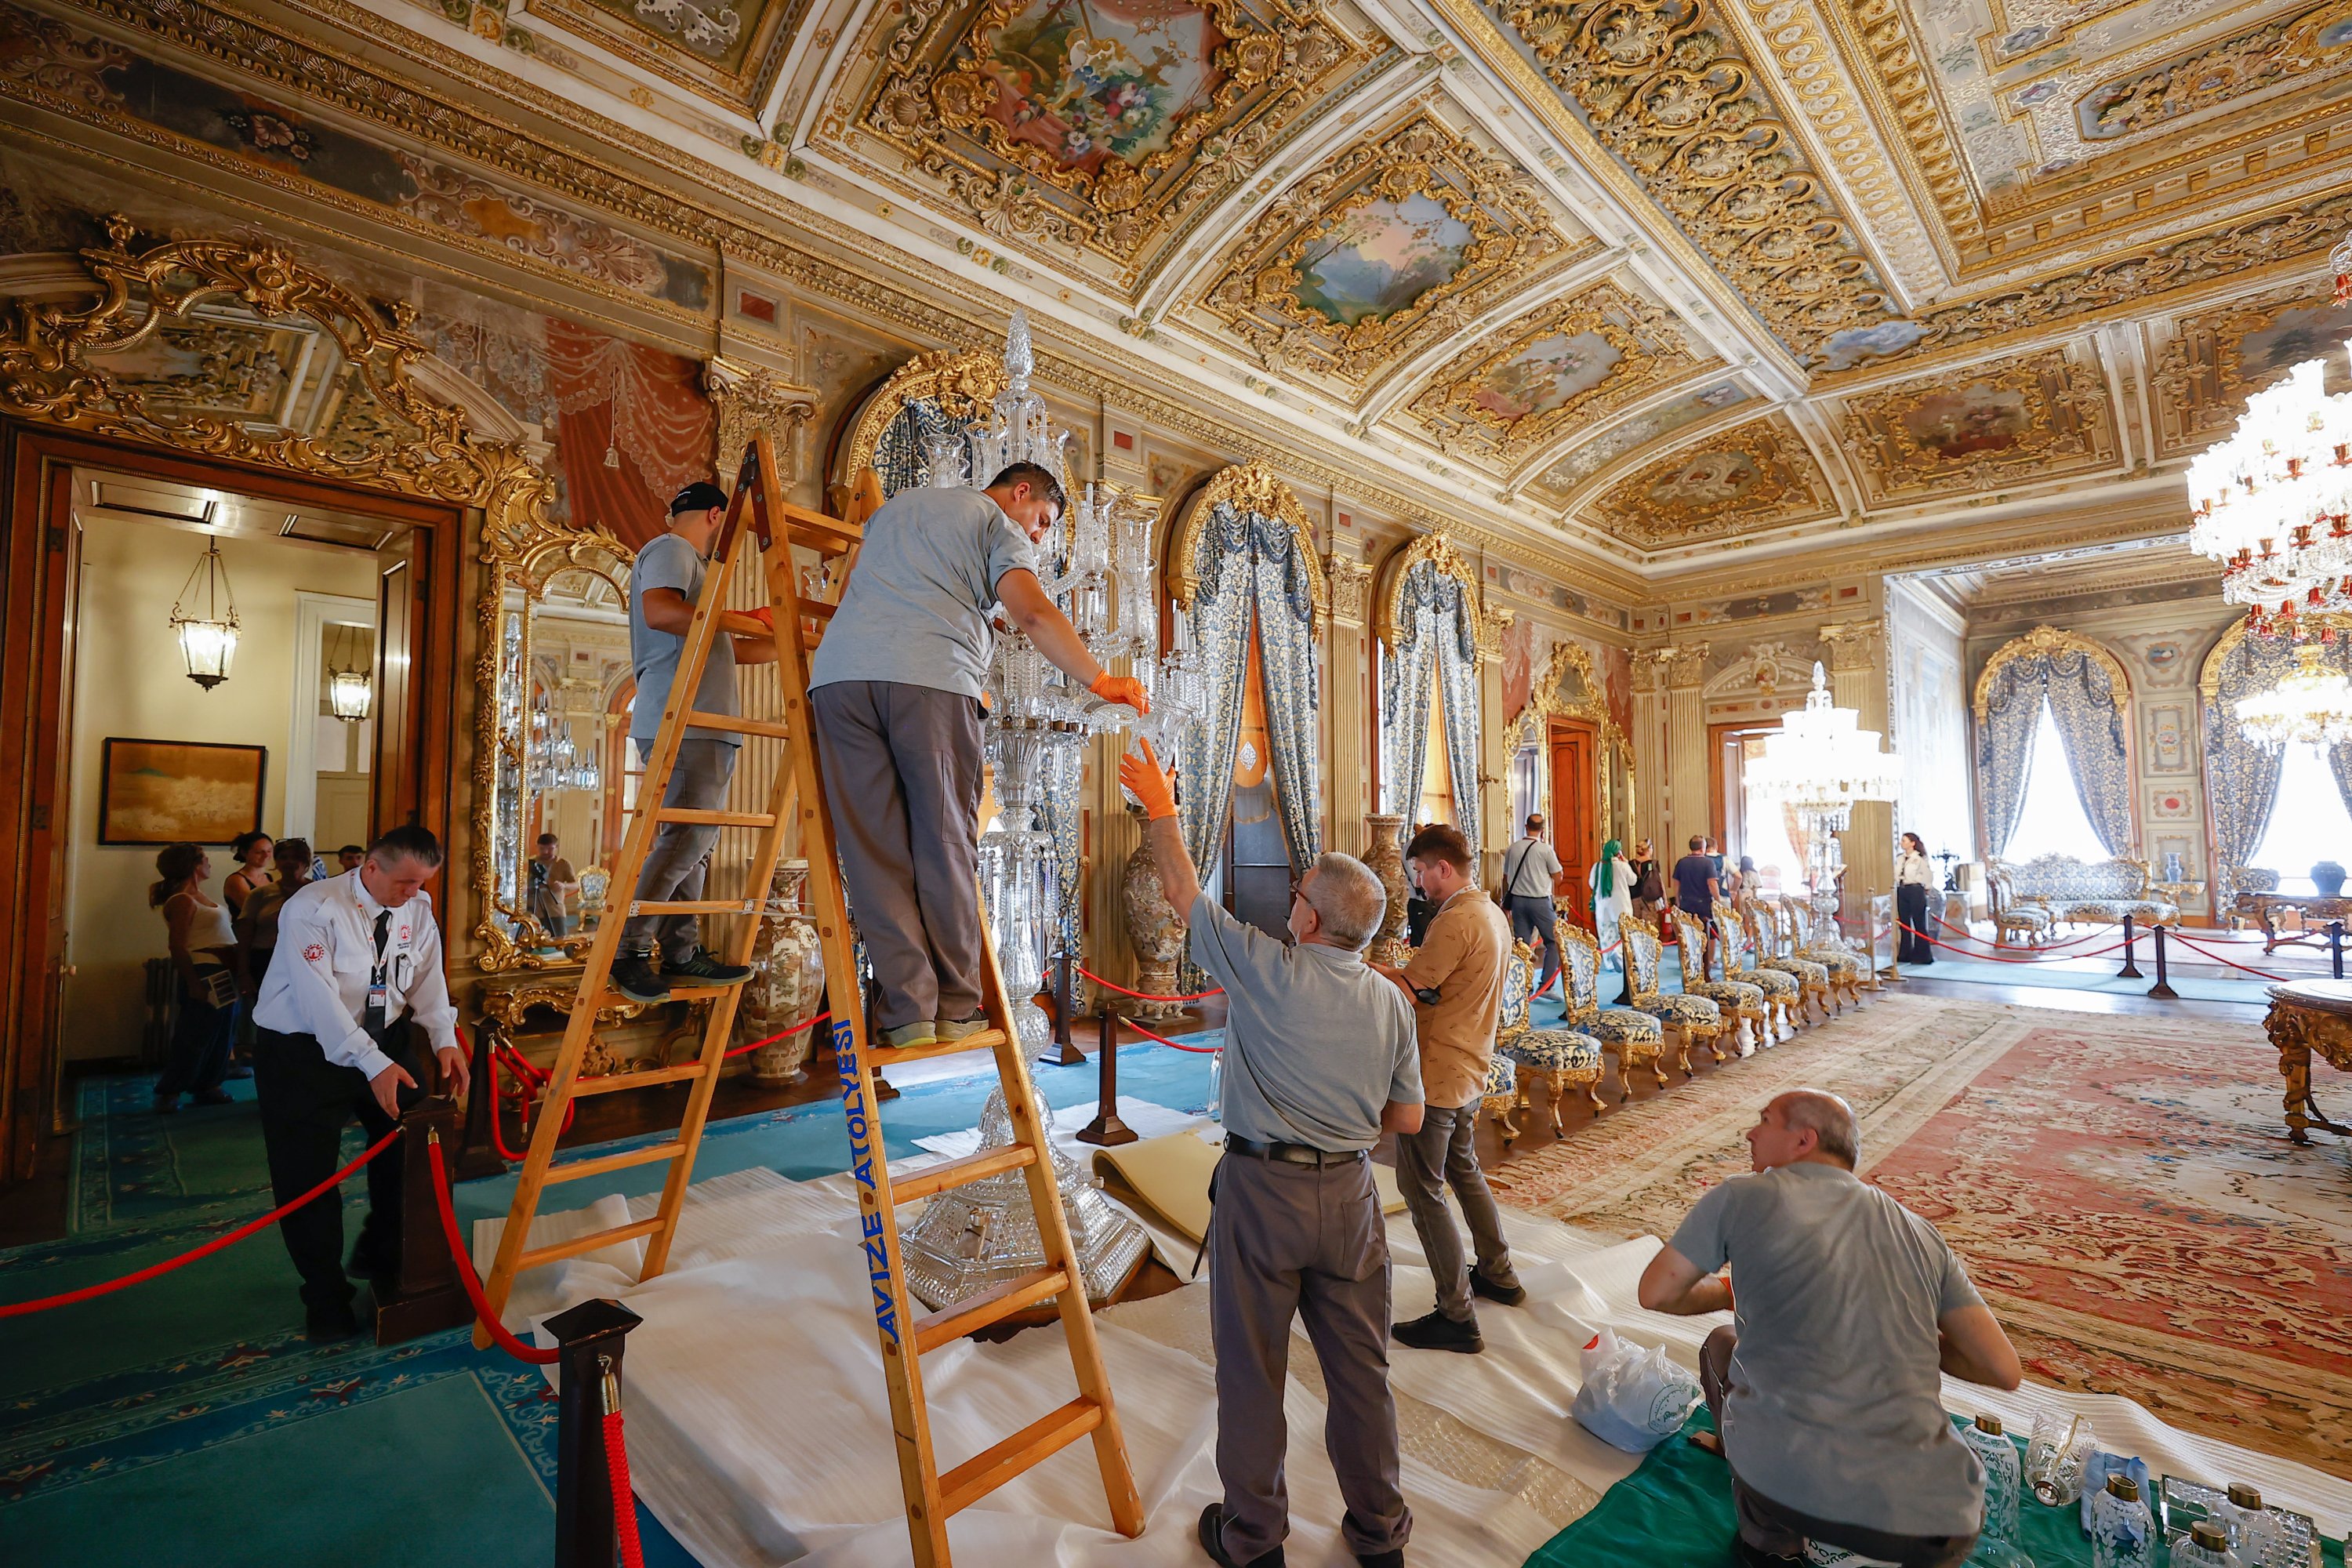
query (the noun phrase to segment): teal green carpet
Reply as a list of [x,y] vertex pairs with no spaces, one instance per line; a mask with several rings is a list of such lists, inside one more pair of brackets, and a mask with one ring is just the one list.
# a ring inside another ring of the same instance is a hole
[[[29,1318],[0,1320],[0,1563],[11,1568],[333,1563],[338,1568],[414,1561],[506,1566],[544,1562],[551,1553],[555,1404],[540,1371],[474,1348],[463,1329],[382,1351],[362,1340],[312,1346],[304,1337],[292,1269],[272,1229],[153,1282]],[[230,1084],[237,1103],[157,1117],[147,1110],[153,1079],[136,1075],[84,1083],[67,1237],[0,1251],[0,1302],[31,1300],[119,1277],[222,1234],[269,1206],[251,1084]],[[838,1102],[831,1100],[712,1124],[697,1163],[698,1180],[761,1165],[798,1181],[846,1169],[848,1151]],[[914,1087],[880,1111],[891,1153],[911,1153],[917,1138],[973,1126],[995,1077],[976,1074]],[[1121,1096],[1195,1111],[1206,1107],[1210,1058],[1139,1044],[1119,1051]],[[655,1188],[660,1173],[650,1165],[553,1192],[557,1206]],[[1049,1102],[1069,1106],[1096,1098],[1095,1067],[1035,1069]],[[504,1214],[512,1176],[460,1184],[461,1220]],[[640,1508],[648,1568],[691,1568],[691,1558]],[[567,1150],[568,1162],[667,1135]],[[364,1180],[354,1176],[343,1189],[353,1227]]]
[[[1525,1568],[1731,1568],[1735,1519],[1728,1467],[1723,1461],[1676,1436],[1654,1449],[1633,1476],[1609,1489],[1592,1510],[1560,1532],[1529,1559]],[[2028,1497],[2022,1504],[2021,1544],[2037,1568],[2093,1568],[2090,1543],[2079,1526],[2079,1507],[2046,1508]],[[2327,1542],[2324,1556],[2327,1568],[2344,1568],[2344,1542]],[[1685,1426],[1685,1433],[1712,1429],[1704,1407]]]

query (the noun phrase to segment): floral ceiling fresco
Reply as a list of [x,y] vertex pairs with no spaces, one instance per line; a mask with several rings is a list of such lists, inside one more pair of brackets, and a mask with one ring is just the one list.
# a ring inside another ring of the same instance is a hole
[[2352,306],[2336,306],[2326,282],[2292,284],[2262,292],[2218,309],[2194,312],[2171,324],[2150,379],[2160,450],[2168,457],[2191,453],[2231,429],[2248,396],[2280,379],[2297,364],[2315,358],[2322,361],[2328,392],[2352,392],[2352,362],[2348,362],[2345,345],[2352,337]]
[[1402,125],[1374,131],[1283,191],[1255,219],[1228,256],[1192,314],[1239,337],[1268,363],[1327,378],[1355,393],[1508,295],[1598,252],[1600,246],[1539,190],[1525,171],[1422,110]]
[[1622,458],[1669,435],[1751,400],[1754,395],[1739,380],[1724,379],[1675,397],[1660,406],[1627,417],[1579,442],[1528,485],[1530,491],[1553,505],[1564,507],[1587,481]]
[[1836,516],[1839,509],[1828,480],[1786,416],[1769,415],[1654,461],[1609,489],[1587,510],[1594,521],[1645,547],[1654,548]]
[[2098,471],[2118,462],[2105,381],[2095,365],[2055,350],[1849,398],[1844,408],[1845,445],[1871,504],[1896,502],[1930,495],[1993,489],[2025,476],[2038,480]]
[[870,137],[888,150],[887,170],[908,169],[1007,240],[1076,245],[1116,265],[1118,279],[1132,288],[1169,240],[1292,134],[1323,97],[1358,78],[1376,55],[1314,11],[1282,0],[981,0],[971,6],[930,3],[871,8],[866,32],[877,67],[835,97],[858,107],[827,128],[851,152]]
[[766,97],[798,25],[808,10],[808,0],[471,0],[471,4],[554,21],[624,59],[735,109],[755,112]]
[[1679,331],[1657,307],[1613,281],[1603,281],[1585,290],[1536,308],[1484,337],[1444,366],[1409,404],[1409,412],[1447,454],[1482,459],[1506,473],[1525,456],[1549,444],[1570,422],[1592,419],[1699,367]]

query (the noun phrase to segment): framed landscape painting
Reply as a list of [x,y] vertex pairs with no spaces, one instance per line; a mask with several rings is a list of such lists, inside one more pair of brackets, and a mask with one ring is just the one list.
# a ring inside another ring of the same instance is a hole
[[104,739],[99,843],[108,845],[159,845],[184,841],[226,845],[239,833],[259,830],[262,816],[267,750],[255,746],[110,737]]

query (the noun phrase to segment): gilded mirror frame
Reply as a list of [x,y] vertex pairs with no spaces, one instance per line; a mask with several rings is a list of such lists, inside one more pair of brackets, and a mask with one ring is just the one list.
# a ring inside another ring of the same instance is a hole
[[[1531,682],[1528,700],[1506,728],[1505,763],[1525,747],[1535,751],[1538,809],[1550,818],[1551,777],[1548,722],[1554,716],[1580,719],[1595,724],[1599,741],[1598,814],[1606,836],[1622,837],[1630,850],[1636,828],[1631,806],[1637,798],[1634,755],[1629,737],[1611,715],[1589,653],[1578,643],[1557,642]],[[1585,697],[1571,700],[1559,695],[1560,681],[1572,670],[1578,677]],[[1622,831],[1612,831],[1621,801],[1624,808]],[[1622,773],[1622,791],[1616,774]]]

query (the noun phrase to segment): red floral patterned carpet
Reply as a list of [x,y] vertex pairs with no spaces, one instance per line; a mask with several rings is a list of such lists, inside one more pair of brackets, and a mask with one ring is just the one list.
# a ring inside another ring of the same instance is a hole
[[1699,1192],[1748,1164],[1742,1133],[1772,1093],[1807,1083],[1844,1094],[1863,1121],[1864,1173],[1941,1228],[2009,1329],[2036,1381],[2135,1398],[2173,1424],[2352,1478],[2352,1148],[2329,1138],[2299,1149],[2284,1138],[2276,1058],[2258,1026],[2076,1014],[1898,994],[1641,1105],[1612,1112],[1573,1138],[1507,1163],[1495,1181],[1505,1199],[1596,1230],[1667,1236]]

